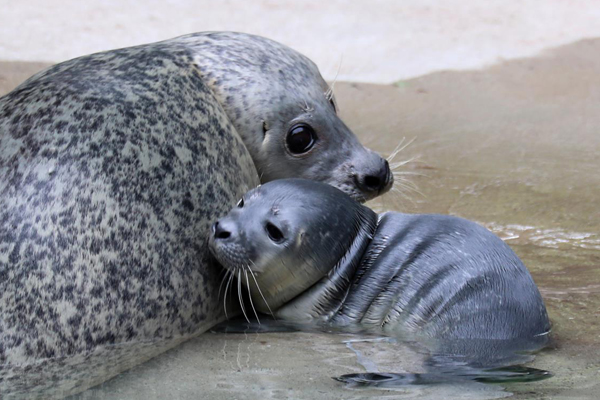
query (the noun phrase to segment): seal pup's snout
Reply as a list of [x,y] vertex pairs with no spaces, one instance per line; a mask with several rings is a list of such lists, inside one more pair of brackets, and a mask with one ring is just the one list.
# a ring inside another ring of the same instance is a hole
[[385,193],[392,187],[394,179],[390,169],[388,161],[377,155],[378,160],[370,165],[369,168],[360,173],[355,176],[357,186],[365,193],[373,197]]
[[234,236],[234,232],[235,228],[232,223],[228,223],[227,221],[216,221],[212,226],[212,230],[213,236],[215,240],[225,240],[230,239]]

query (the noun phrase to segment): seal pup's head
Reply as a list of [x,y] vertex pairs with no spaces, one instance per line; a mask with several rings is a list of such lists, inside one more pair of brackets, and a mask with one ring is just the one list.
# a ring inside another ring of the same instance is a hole
[[209,247],[215,258],[249,290],[254,307],[265,313],[272,313],[317,285],[320,289],[312,294],[308,305],[301,306],[303,316],[293,316],[295,320],[315,317],[327,313],[325,308],[332,307],[336,300],[341,301],[343,296],[338,292],[346,289],[365,248],[377,225],[377,214],[330,185],[302,179],[286,179],[271,182],[249,191],[229,213],[213,225],[209,241]]
[[332,92],[313,62],[293,49],[271,40],[257,36],[240,33],[224,32],[213,32],[182,37],[186,44],[194,49],[194,62],[198,65],[200,72],[224,108],[252,157],[263,183],[282,178],[302,178],[324,182],[338,188],[360,202],[366,201],[388,191],[393,183],[393,177],[387,161],[374,152],[364,147],[337,115],[337,105]]

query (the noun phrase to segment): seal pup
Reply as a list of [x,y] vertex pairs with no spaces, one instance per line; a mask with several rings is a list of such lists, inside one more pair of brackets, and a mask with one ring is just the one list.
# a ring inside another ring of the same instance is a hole
[[0,101],[0,393],[34,393],[33,387],[51,386],[75,376],[72,389],[77,391],[107,378],[211,327],[224,318],[217,294],[219,269],[209,266],[206,242],[211,222],[225,213],[244,192],[262,182],[285,177],[301,177],[333,184],[361,202],[387,191],[393,182],[386,160],[362,146],[336,114],[335,102],[314,63],[290,48],[267,39],[246,34],[213,32],[188,35],[168,41],[94,54],[58,64],[30,78]]
[[414,339],[433,339],[460,355],[467,355],[481,367],[507,363],[506,351],[539,348],[546,343],[550,326],[544,302],[529,272],[510,247],[494,234],[476,223],[457,217],[441,215],[416,215],[388,212],[379,215],[331,186],[299,179],[287,179],[269,183],[249,191],[231,211],[213,225],[209,243],[212,254],[248,292],[251,304],[245,307],[246,314],[253,308],[285,321],[313,324],[345,331],[366,331]]

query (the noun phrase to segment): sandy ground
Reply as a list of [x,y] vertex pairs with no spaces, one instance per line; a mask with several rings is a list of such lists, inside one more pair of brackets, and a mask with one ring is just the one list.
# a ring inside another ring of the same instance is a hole
[[326,78],[332,80],[338,72],[341,81],[387,83],[448,69],[477,69],[504,60],[534,55],[545,49],[600,35],[600,3],[596,0],[524,0],[520,1],[492,0],[380,0],[376,1],[264,0],[253,1],[241,0],[215,1],[168,0],[156,1],[114,0],[92,1],[0,0],[0,61],[40,61],[57,62],[98,51],[162,40],[192,32],[210,30],[233,30],[263,35],[287,44],[307,55],[317,63]]

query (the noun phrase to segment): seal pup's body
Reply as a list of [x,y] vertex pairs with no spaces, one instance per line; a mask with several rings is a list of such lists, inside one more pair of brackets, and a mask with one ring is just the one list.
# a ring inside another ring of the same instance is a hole
[[292,179],[273,182],[250,191],[242,200],[242,205],[214,225],[209,245],[217,260],[240,278],[249,289],[253,305],[263,312],[271,312],[276,317],[287,321],[311,323],[351,330],[365,330],[412,337],[425,337],[447,341],[460,340],[507,341],[533,339],[537,344],[545,343],[550,327],[543,300],[527,269],[511,249],[493,233],[473,222],[455,217],[439,215],[413,215],[390,212],[380,215],[354,201],[337,189],[314,182]]
[[[337,186],[361,201],[387,191],[392,181],[386,161],[363,147],[336,114],[335,103],[315,65],[303,55],[268,39],[237,33],[199,33],[162,42],[90,55],[58,64],[30,78],[0,101],[0,392],[35,395],[36,390],[57,385],[64,395],[101,381],[211,327],[224,318],[217,294],[219,269],[209,266],[206,242],[210,222],[224,214],[240,195],[261,182],[292,176],[320,180]],[[72,378],[68,391],[62,383]]]

